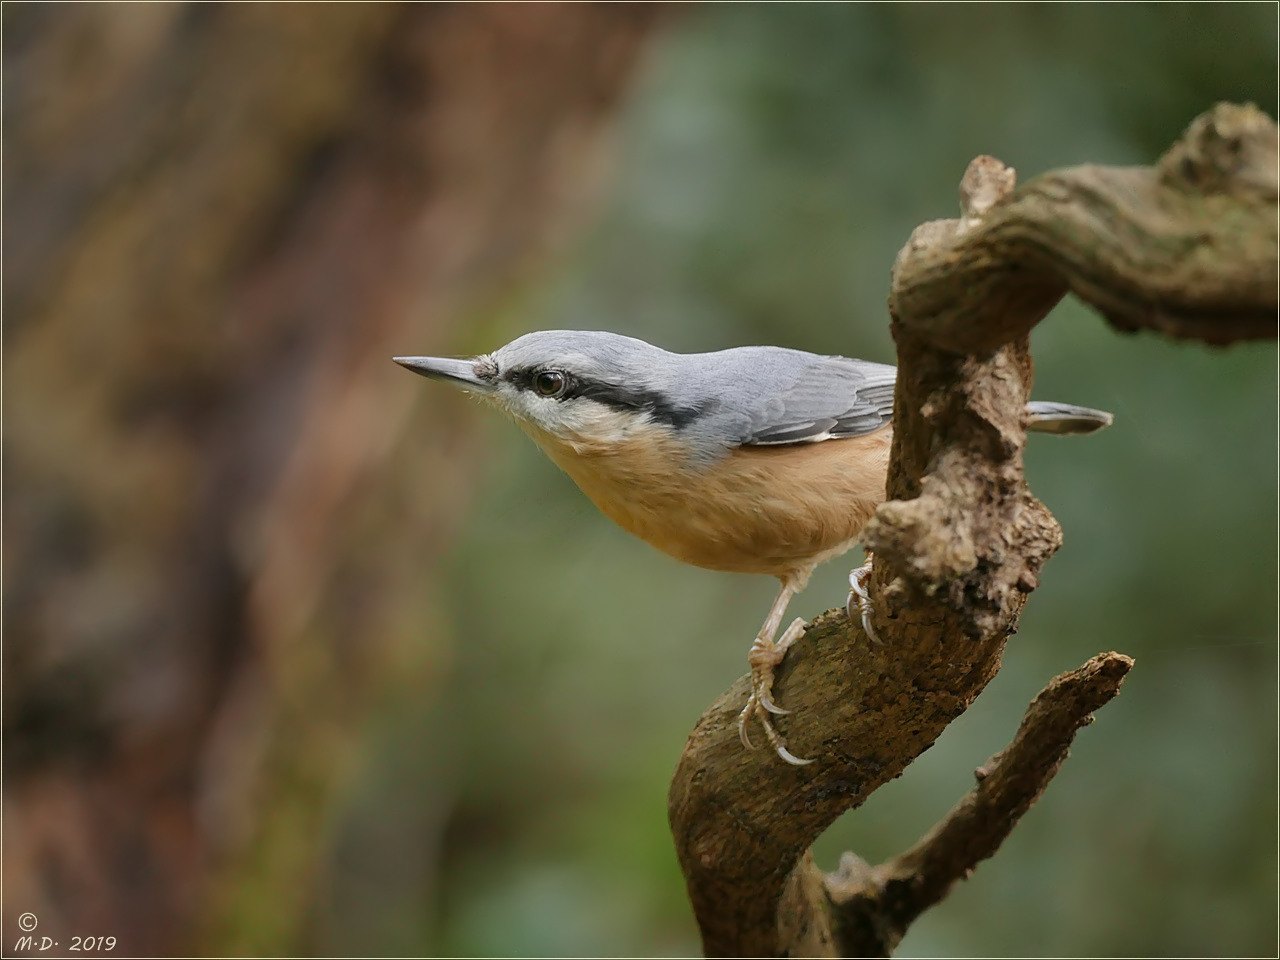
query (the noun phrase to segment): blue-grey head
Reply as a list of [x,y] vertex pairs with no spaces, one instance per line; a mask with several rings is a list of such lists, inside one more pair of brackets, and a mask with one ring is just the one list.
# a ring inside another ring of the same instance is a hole
[[539,440],[549,435],[568,443],[602,443],[622,441],[639,429],[683,430],[711,413],[717,403],[703,385],[685,375],[688,356],[674,354],[637,339],[607,332],[554,330],[529,333],[488,354],[465,360],[433,357],[396,357],[394,361],[423,376],[446,381],[496,406]]

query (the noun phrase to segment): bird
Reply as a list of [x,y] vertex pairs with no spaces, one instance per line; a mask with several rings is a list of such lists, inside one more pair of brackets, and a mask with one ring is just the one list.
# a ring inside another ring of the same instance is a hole
[[[750,694],[737,720],[740,740],[752,749],[748,726],[754,716],[780,759],[797,766],[813,762],[791,753],[769,717],[788,713],[773,698],[774,671],[806,627],[802,617],[777,634],[791,600],[806,584],[816,567],[849,551],[885,496],[897,369],[893,365],[774,346],[742,346],[706,353],[674,353],[633,337],[605,331],[550,330],[527,333],[492,352],[467,359],[407,355],[391,359],[412,372],[459,387],[510,417],[609,519],[678,561],[713,570],[774,576],[781,587],[749,650]],[[1033,401],[1027,405],[1027,429],[1056,433],[1089,433],[1112,423],[1111,413],[1068,404]],[[850,574],[849,615],[856,601],[867,636],[878,643],[869,617],[869,561]]]

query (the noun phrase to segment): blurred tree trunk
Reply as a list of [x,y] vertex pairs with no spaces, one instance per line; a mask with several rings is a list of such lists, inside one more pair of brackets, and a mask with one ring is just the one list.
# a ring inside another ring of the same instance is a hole
[[291,952],[324,854],[323,822],[372,692],[408,659],[429,697],[439,656],[418,656],[427,609],[420,584],[450,534],[469,468],[462,437],[409,405],[426,394],[387,361],[392,353],[443,345],[471,305],[530,267],[580,219],[601,161],[600,145],[658,11],[643,5],[324,5],[8,5],[4,12],[6,148],[5,359],[5,927],[30,910],[49,934],[112,933],[127,954]]

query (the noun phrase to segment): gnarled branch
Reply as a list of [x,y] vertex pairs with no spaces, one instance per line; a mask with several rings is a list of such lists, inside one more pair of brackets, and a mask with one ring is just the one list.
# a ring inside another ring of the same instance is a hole
[[[938,348],[963,354],[993,349],[1028,332],[1069,290],[1122,330],[1153,329],[1171,336],[1219,344],[1276,336],[1277,310],[1277,146],[1275,122],[1256,107],[1222,104],[1197,118],[1154,167],[1126,168],[1084,165],[1039,175],[998,204],[968,230],[966,221],[939,221],[921,226],[899,256],[911,261],[911,270],[896,270],[891,297],[891,311],[914,332]],[[990,297],[1015,309],[993,312]]]
[[[779,671],[774,693],[794,711],[778,724],[796,752],[820,760],[807,768],[787,767],[769,751],[743,751],[733,725],[748,688],[742,679],[708,709],[693,732],[677,767],[670,791],[670,819],[693,906],[708,955],[813,956],[891,949],[915,915],[946,893],[949,870],[990,855],[1002,838],[959,809],[913,851],[870,873],[899,891],[920,888],[903,902],[865,883],[850,897],[848,877],[826,884],[806,851],[824,828],[906,767],[974,700],[999,668],[1001,653],[1044,564],[1062,541],[1056,520],[1025,486],[1023,412],[1032,376],[1026,334],[1070,290],[1124,329],[1144,327],[1215,343],[1276,334],[1276,125],[1254,108],[1221,106],[1196,120],[1155,168],[1131,170],[1086,166],[1044,175],[1015,192],[1013,171],[988,157],[973,162],[962,186],[962,219],[925,224],[914,233],[895,264],[890,305],[899,362],[893,450],[885,502],[863,535],[876,557],[872,590],[879,647],[839,611],[817,619]],[[1021,812],[1034,802],[1066,752],[1061,736],[1056,761],[1039,763],[1027,732],[993,769],[1009,771],[973,803]],[[1079,681],[1052,687],[1033,706],[1023,733],[1047,706],[1077,689],[1091,691],[1049,726],[1061,732],[1114,694],[1118,658]],[[940,851],[969,850],[940,863]]]
[[1021,817],[1039,797],[1066,758],[1077,730],[1092,722],[1092,713],[1115,697],[1133,662],[1129,657],[1114,652],[1097,655],[1081,667],[1057,677],[1032,701],[1011,745],[975,770],[977,785],[929,833],[907,851],[873,868],[850,852],[843,856],[838,870],[826,878],[826,890],[832,904],[837,940],[842,956],[889,956],[913,921],[929,907],[943,899],[956,882],[965,878],[979,862],[993,855]]

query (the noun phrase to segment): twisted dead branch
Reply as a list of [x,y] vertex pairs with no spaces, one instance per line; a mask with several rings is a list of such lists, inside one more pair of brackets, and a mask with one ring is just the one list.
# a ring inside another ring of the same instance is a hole
[[1076,730],[1115,694],[1132,661],[1109,653],[1052,682],[1036,699],[1010,747],[987,764],[979,786],[911,850],[875,868],[847,856],[839,872],[823,878],[807,849],[828,824],[906,768],[971,704],[999,668],[1001,654],[1045,562],[1061,544],[1060,527],[1024,483],[1022,411],[1032,383],[1027,333],[1070,291],[1123,331],[1143,328],[1217,344],[1277,335],[1276,124],[1255,107],[1220,105],[1198,118],[1155,167],[1123,169],[1087,165],[1045,174],[1015,191],[1013,171],[989,157],[975,159],[961,184],[962,219],[925,223],[912,235],[895,264],[889,305],[899,361],[894,444],[885,502],[864,533],[873,553],[876,646],[839,611],[812,622],[798,652],[782,664],[775,691],[795,712],[779,724],[795,752],[820,761],[802,769],[778,763],[770,751],[742,751],[733,723],[748,690],[745,677],[709,707],[690,737],[671,784],[669,811],[677,849],[707,955],[888,955],[913,919],[993,851],[1058,770]]

